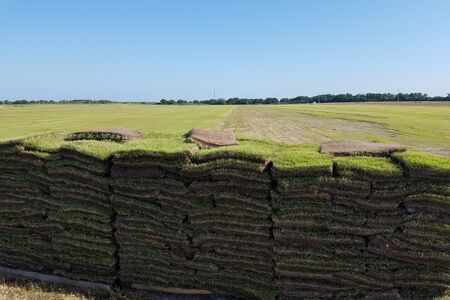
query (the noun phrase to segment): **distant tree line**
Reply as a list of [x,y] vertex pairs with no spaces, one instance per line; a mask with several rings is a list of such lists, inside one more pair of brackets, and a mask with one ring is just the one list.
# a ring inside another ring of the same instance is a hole
[[314,96],[299,96],[292,98],[264,98],[240,98],[236,97],[227,99],[220,99],[198,100],[188,101],[180,99],[181,100],[169,100],[163,99],[159,101],[159,104],[166,105],[200,104],[221,105],[240,105],[263,104],[289,104],[312,103],[328,103],[351,102],[362,102],[405,101],[450,101],[450,94],[445,97],[440,96],[434,97],[430,97],[426,94],[422,93],[400,93],[396,94],[386,93],[370,93],[353,95],[348,93],[346,94],[326,94]]
[[95,100],[85,99],[63,100],[27,100],[23,99],[21,100],[0,100],[0,105],[3,104],[8,105],[8,104],[12,105],[29,104],[103,104],[124,103],[140,103],[144,104],[149,102],[126,102],[120,101],[120,102],[109,100]]
[[431,97],[423,93],[400,93],[396,94],[386,93],[373,93],[359,94],[353,95],[348,93],[346,94],[327,94],[312,96],[299,96],[292,98],[239,98],[237,97],[226,99],[192,100],[170,100],[162,99],[158,102],[146,101],[137,102],[127,101],[97,100],[84,99],[66,100],[0,100],[0,104],[10,105],[29,104],[103,104],[122,103],[145,104],[172,105],[194,105],[198,104],[221,105],[241,105],[264,104],[289,104],[312,103],[329,103],[352,102],[375,102],[398,101],[404,102],[407,101],[450,101],[450,93],[445,97],[441,96]]

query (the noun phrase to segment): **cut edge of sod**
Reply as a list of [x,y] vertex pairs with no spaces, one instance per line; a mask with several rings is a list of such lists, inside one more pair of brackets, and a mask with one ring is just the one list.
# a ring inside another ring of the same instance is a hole
[[406,167],[410,174],[413,175],[423,173],[433,172],[438,173],[435,175],[442,175],[448,179],[450,178],[450,158],[442,155],[434,154],[413,149],[404,152],[398,153],[393,154],[392,157]]

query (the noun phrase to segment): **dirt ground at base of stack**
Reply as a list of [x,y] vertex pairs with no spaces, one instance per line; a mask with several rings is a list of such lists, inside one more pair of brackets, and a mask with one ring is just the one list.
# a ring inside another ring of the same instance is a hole
[[4,277],[0,276],[0,300],[182,300],[235,300],[239,299],[231,296],[217,294],[203,295],[192,295],[174,294],[158,292],[131,290],[127,289],[121,290],[114,290],[110,293],[104,293],[97,291],[89,291],[77,289],[72,287],[32,281],[22,278],[18,278]]

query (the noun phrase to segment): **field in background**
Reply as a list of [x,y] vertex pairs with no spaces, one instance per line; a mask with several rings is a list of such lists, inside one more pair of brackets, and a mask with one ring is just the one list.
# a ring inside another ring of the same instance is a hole
[[299,105],[253,106],[240,106],[235,108],[231,116],[226,122],[225,127],[236,129],[238,134],[249,136],[263,137],[290,143],[319,143],[331,140],[358,140],[389,143],[394,143],[421,148],[440,148],[450,152],[450,103],[442,104],[430,104],[426,103],[418,104],[367,104],[321,104]]
[[124,127],[149,132],[185,133],[193,127],[220,128],[234,128],[238,135],[264,138],[291,143],[320,143],[326,141],[348,139],[401,144],[421,148],[450,152],[450,103],[406,103],[385,103],[381,104],[366,103],[364,104],[324,104],[292,105],[200,106],[186,106],[126,105],[119,104],[105,105],[39,105],[17,106],[0,106],[0,140],[53,131],[70,131],[109,127]]
[[183,133],[194,127],[215,127],[228,118],[232,110],[231,106],[170,106],[114,104],[110,105],[90,105],[86,104],[76,105],[44,105],[0,106],[0,140],[53,131],[73,131],[100,128],[115,127],[122,127],[139,130],[143,132]]

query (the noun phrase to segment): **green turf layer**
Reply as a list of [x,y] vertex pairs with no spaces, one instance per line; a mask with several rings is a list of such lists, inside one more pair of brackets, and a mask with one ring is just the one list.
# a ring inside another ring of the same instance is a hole
[[450,180],[450,158],[434,154],[427,153],[414,150],[409,150],[405,152],[393,154],[393,157],[402,163],[407,168],[411,175],[422,176],[426,177],[428,175],[435,175],[435,177],[441,178],[445,180]]

